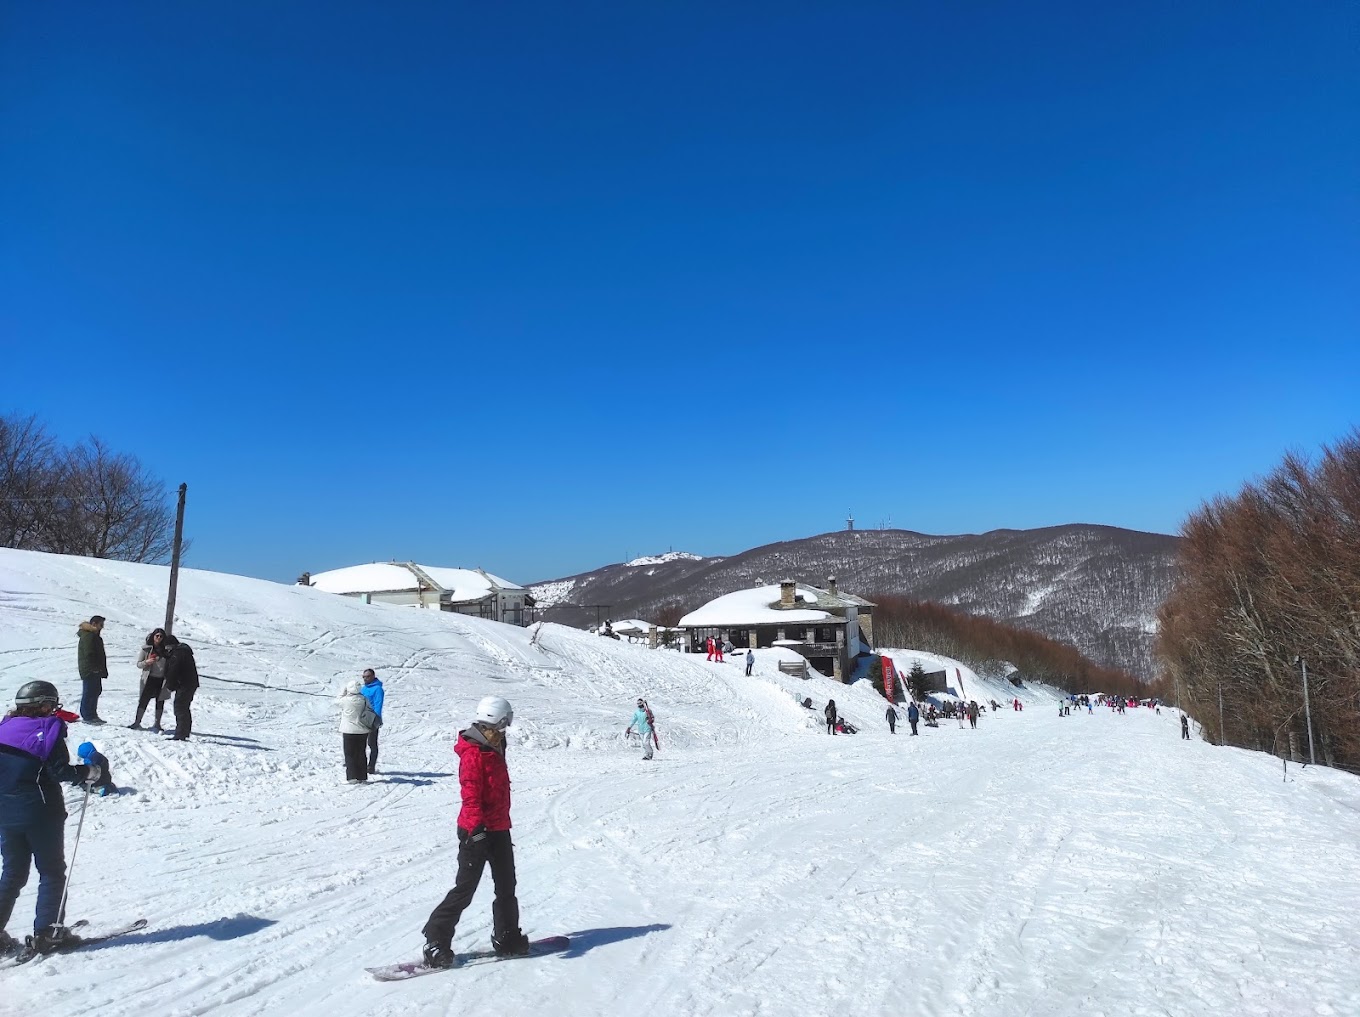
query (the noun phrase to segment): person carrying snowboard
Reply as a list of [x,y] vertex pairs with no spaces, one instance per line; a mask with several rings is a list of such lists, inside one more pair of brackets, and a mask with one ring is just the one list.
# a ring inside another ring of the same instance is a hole
[[641,736],[644,748],[643,760],[653,760],[653,724],[651,712],[644,699],[640,698],[637,701],[637,708],[628,726],[625,730],[625,735],[635,730]]
[[444,969],[456,963],[451,944],[458,920],[472,901],[486,865],[490,865],[496,893],[492,905],[493,928],[492,949],[500,956],[528,954],[529,942],[519,926],[519,907],[515,893],[516,883],[510,818],[511,796],[506,757],[506,730],[513,720],[512,704],[500,697],[488,696],[479,702],[473,723],[459,735],[454,749],[459,758],[461,806],[457,821],[458,865],[455,885],[431,914],[422,931],[426,941],[422,954],[425,965]]
[[64,855],[64,826],[67,816],[60,783],[95,783],[102,777],[98,766],[71,765],[66,739],[66,722],[57,714],[60,700],[56,687],[45,681],[30,681],[17,690],[13,709],[0,720],[0,855],[4,863],[0,875],[0,954],[17,952],[20,944],[4,930],[34,865],[40,874],[32,936],[28,946],[39,954],[49,952],[61,945],[74,945],[80,941],[58,925],[66,874]]

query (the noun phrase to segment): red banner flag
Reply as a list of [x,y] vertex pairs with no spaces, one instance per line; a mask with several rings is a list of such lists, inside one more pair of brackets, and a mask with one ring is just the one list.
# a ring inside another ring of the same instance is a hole
[[892,659],[886,656],[881,656],[884,693],[890,703],[896,703],[896,691],[897,677]]

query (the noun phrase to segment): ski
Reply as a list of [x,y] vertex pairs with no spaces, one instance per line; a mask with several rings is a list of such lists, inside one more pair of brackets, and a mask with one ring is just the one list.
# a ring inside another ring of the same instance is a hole
[[559,953],[570,948],[571,940],[564,936],[554,936],[531,941],[527,955],[500,955],[491,949],[487,949],[458,953],[456,962],[452,968],[430,968],[421,962],[412,962],[365,968],[378,981],[398,981],[493,962],[514,960]]
[[[108,941],[144,929],[148,923],[146,919],[139,919],[126,925],[87,936],[79,936],[78,940],[66,945],[59,945],[55,948],[44,953],[38,951],[30,945],[26,945],[14,958],[10,966],[16,966],[50,954],[75,952],[84,947]],[[85,928],[89,923],[84,919],[67,927],[72,931]]]

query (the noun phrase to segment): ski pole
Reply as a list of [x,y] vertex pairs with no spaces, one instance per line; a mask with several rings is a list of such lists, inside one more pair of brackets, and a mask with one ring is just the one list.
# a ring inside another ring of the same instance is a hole
[[64,883],[62,897],[60,902],[57,922],[53,926],[53,939],[57,938],[57,930],[64,930],[64,923],[67,900],[72,873],[76,859],[87,806],[89,801],[93,785],[93,781],[86,781],[84,798],[82,804],[75,841],[73,847],[71,861],[67,868],[66,879]]

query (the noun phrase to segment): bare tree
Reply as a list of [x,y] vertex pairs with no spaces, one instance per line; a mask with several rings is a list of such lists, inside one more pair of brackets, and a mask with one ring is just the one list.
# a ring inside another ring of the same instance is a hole
[[43,530],[57,496],[58,447],[35,416],[0,415],[0,546],[38,550],[43,543]]
[[166,562],[172,552],[174,515],[164,483],[153,476],[134,456],[114,452],[97,436],[70,449],[61,449],[36,417],[0,416],[0,546],[141,562]]
[[55,538],[62,546],[52,548],[66,553],[139,562],[158,562],[168,560],[172,549],[174,517],[164,483],[151,475],[134,456],[112,452],[102,440],[93,437],[69,451],[62,466],[62,487],[65,498],[55,521]]

